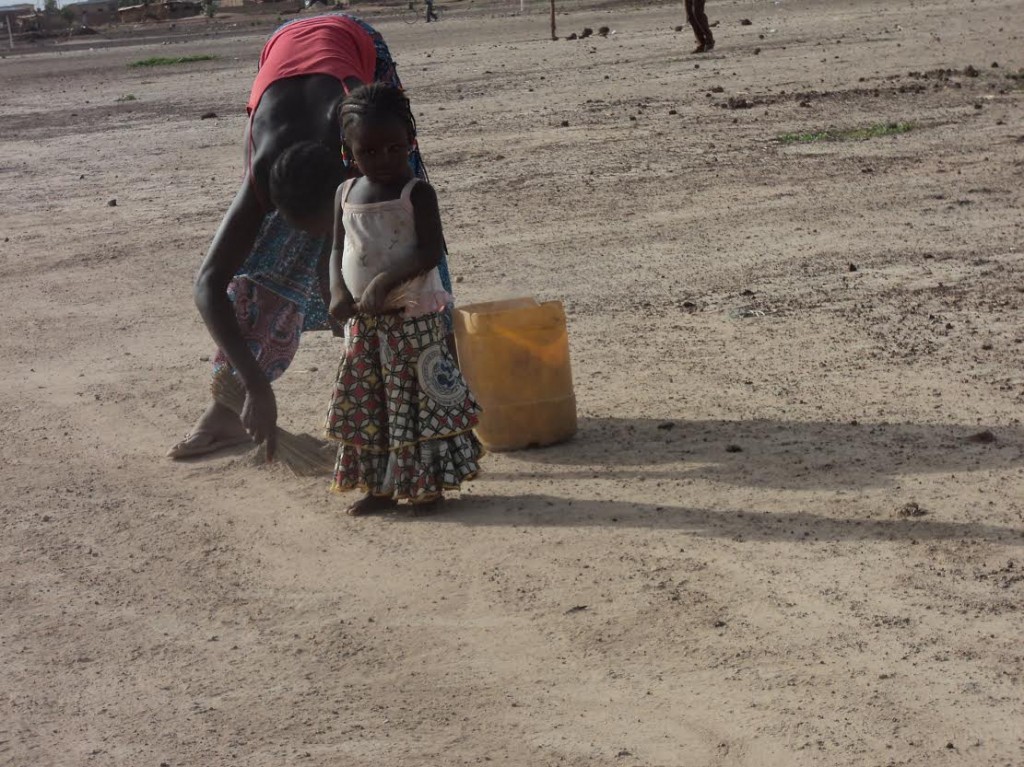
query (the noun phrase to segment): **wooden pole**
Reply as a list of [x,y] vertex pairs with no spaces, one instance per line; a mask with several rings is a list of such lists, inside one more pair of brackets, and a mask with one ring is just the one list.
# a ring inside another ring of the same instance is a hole
[[557,40],[556,28],[555,11],[555,0],[550,0],[550,10],[551,32],[551,40]]
[[8,15],[5,19],[8,33],[9,37],[9,42],[10,48],[12,51],[14,47],[13,36],[11,26],[10,18]]

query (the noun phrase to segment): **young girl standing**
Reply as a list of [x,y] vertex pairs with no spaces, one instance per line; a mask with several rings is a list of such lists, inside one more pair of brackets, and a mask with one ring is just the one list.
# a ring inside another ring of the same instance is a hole
[[325,427],[328,438],[339,442],[334,484],[336,490],[360,488],[366,495],[347,509],[351,515],[388,507],[400,499],[422,504],[440,499],[444,490],[456,489],[477,474],[481,447],[472,432],[480,409],[463,379],[448,347],[445,316],[451,297],[443,288],[437,271],[444,249],[437,195],[429,184],[414,177],[408,159],[414,148],[415,124],[406,96],[393,86],[375,84],[356,89],[342,102],[341,119],[347,153],[362,176],[343,183],[336,194],[334,247],[330,258],[331,316],[345,324],[345,343]]

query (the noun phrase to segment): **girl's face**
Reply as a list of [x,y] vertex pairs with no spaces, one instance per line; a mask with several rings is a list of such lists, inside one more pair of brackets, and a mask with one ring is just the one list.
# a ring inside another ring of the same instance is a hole
[[352,159],[363,174],[371,181],[387,184],[406,180],[411,177],[411,170],[409,166],[409,154],[412,148],[408,131],[403,121],[397,118],[369,119],[364,118],[354,122],[346,132],[345,139],[352,153]]

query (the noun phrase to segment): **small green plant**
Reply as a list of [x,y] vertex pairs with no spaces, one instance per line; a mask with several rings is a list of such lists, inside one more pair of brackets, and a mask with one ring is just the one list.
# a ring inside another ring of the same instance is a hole
[[845,141],[861,141],[874,138],[904,134],[914,129],[914,124],[909,122],[890,122],[888,123],[878,123],[867,127],[844,129],[828,129],[817,131],[780,134],[778,142],[785,144]]
[[190,55],[192,56],[168,57],[154,57],[133,62],[128,65],[131,68],[143,68],[174,65],[215,60],[219,57],[212,55]]
[[133,94],[126,94],[115,99],[115,103],[120,103],[136,101],[137,97]]

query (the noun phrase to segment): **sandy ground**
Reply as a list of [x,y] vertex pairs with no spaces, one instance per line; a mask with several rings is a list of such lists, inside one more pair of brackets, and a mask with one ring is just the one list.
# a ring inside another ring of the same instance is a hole
[[[442,204],[460,302],[527,294],[566,302],[582,428],[571,444],[488,458],[483,477],[435,516],[344,517],[326,482],[253,467],[244,453],[178,465],[163,458],[206,403],[209,341],[190,299],[191,278],[240,177],[244,105],[261,36],[9,56],[0,63],[0,280],[2,284],[0,551],[0,764],[22,766],[538,765],[678,767],[745,765],[1024,765],[1024,326],[1024,80],[1024,25],[1017,0],[780,1],[711,3],[720,48],[696,58],[679,7],[576,11],[558,17],[559,34],[609,24],[609,39],[549,42],[543,6],[521,19],[498,7],[427,26],[382,22],[418,112],[424,149]],[[324,413],[338,342],[314,333],[278,387],[284,425],[315,432]],[[781,133],[859,127],[910,120],[910,133],[855,142],[780,143]],[[169,53],[217,53],[217,61],[151,70],[128,69],[129,61]]]

